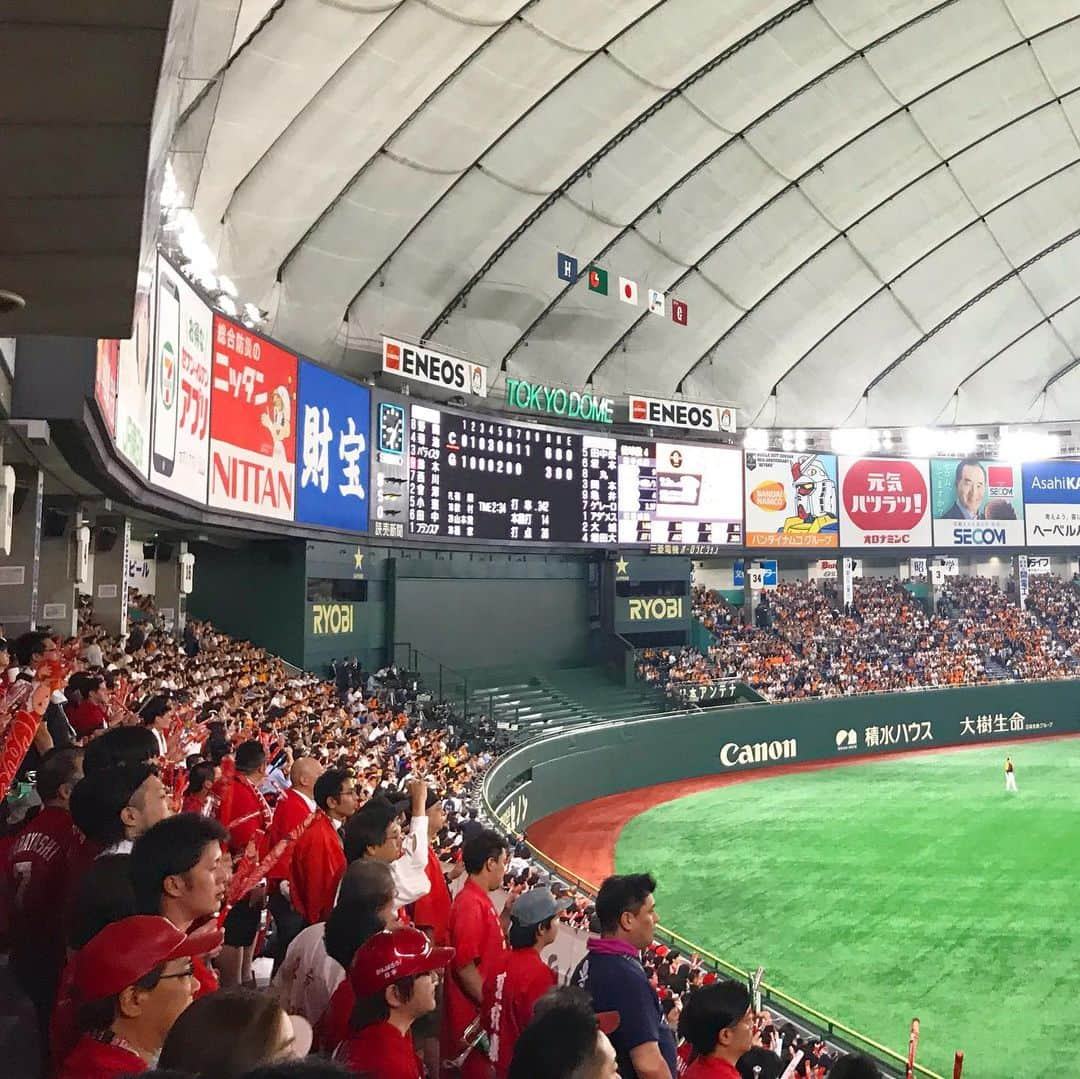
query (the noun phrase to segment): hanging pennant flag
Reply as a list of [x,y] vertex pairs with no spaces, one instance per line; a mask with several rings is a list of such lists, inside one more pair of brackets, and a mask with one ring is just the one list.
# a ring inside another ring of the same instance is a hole
[[605,296],[608,294],[608,271],[591,265],[588,272],[588,286],[589,290]]
[[572,283],[576,282],[578,275],[578,263],[575,257],[559,252],[557,254],[557,275],[559,279]]
[[659,315],[663,317],[665,314],[665,297],[663,293],[654,289],[648,289],[648,309],[650,313]]
[[636,282],[620,277],[620,297],[624,302],[636,306],[638,302],[638,287]]
[[679,325],[688,326],[688,307],[686,303],[678,299],[672,298],[671,305],[672,320]]

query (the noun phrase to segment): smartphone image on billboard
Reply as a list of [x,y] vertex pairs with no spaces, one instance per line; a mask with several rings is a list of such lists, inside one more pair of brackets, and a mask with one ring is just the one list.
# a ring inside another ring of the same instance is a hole
[[180,303],[177,283],[168,272],[159,273],[157,311],[152,450],[154,470],[160,475],[171,476],[174,470],[178,423],[178,400],[180,341]]

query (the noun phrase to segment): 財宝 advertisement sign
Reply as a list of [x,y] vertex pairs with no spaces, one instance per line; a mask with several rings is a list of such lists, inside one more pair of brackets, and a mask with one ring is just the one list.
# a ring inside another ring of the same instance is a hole
[[1025,463],[1022,468],[1022,485],[1027,544],[1034,547],[1073,545],[1080,539],[1080,461],[1054,460]]
[[587,391],[582,392],[556,387],[551,387],[514,378],[506,378],[506,401],[509,406],[520,410],[534,412],[564,419],[577,420],[609,424],[613,423],[613,401],[609,398],[596,396]]
[[171,265],[159,256],[156,289],[156,306],[153,362],[152,426],[149,479],[152,484],[200,503],[206,503],[210,436],[212,314],[209,308]]
[[746,452],[744,486],[745,492],[746,541],[749,547],[785,548],[828,548],[839,546],[839,529],[837,483],[837,458],[830,454],[779,452]]
[[936,547],[1017,546],[1024,544],[1024,513],[1020,466],[993,460],[965,458],[961,459],[935,459],[930,462],[933,500],[933,540]]
[[844,546],[883,548],[898,546],[927,547],[931,545],[930,491],[928,462],[923,459],[841,457],[839,461],[841,491],[840,506],[840,535]]
[[211,416],[211,457],[209,502],[211,506],[283,520],[293,520],[295,479],[295,417],[297,378],[297,357],[226,318],[213,316],[213,374]]
[[482,365],[426,347],[383,336],[382,372],[403,377],[455,393],[483,397],[487,397],[487,367]]
[[723,432],[734,433],[736,429],[735,410],[728,406],[652,398],[630,395],[628,399],[628,420],[632,423],[683,428],[697,431],[714,433]]
[[370,394],[369,389],[301,360],[299,369],[300,389],[297,416],[299,450],[296,468],[296,521],[361,532],[368,530],[370,466]]

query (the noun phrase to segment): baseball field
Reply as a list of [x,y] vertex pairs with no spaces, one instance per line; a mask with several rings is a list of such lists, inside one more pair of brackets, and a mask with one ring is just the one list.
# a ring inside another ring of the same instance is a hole
[[[743,969],[765,965],[767,982],[898,1052],[905,1051],[911,1017],[922,1020],[919,1062],[942,1076],[951,1076],[954,1050],[966,1052],[965,1079],[1023,1079],[1070,1073],[1070,1047],[1080,1043],[1080,739],[1002,744],[975,750],[935,752],[735,783],[664,802],[635,816],[622,828],[614,855],[617,872],[651,870],[657,879],[661,923]],[[1005,755],[1013,757],[1019,791],[1005,792]]]

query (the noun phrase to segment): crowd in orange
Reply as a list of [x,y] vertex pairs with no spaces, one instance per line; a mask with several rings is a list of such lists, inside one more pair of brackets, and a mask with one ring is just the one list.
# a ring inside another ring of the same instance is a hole
[[638,676],[649,683],[673,686],[737,678],[775,701],[974,684],[1008,676],[1025,679],[1065,677],[1074,672],[1073,646],[1080,648],[1080,595],[1072,583],[1055,577],[1034,578],[1027,611],[1021,611],[1015,594],[990,578],[953,577],[941,589],[935,614],[896,578],[870,578],[853,581],[853,602],[845,608],[832,581],[785,582],[763,595],[755,626],[744,625],[743,615],[715,591],[694,588],[694,613],[717,639],[704,653],[695,649],[651,649],[641,653]]

